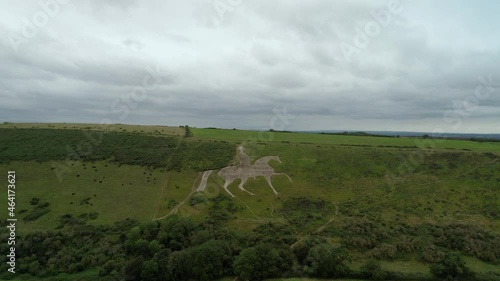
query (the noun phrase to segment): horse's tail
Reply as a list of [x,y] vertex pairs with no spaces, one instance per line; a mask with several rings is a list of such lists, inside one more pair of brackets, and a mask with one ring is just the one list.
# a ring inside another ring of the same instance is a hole
[[274,156],[276,157],[272,157],[271,160],[274,160],[280,163],[282,163],[282,162],[279,158],[278,156]]

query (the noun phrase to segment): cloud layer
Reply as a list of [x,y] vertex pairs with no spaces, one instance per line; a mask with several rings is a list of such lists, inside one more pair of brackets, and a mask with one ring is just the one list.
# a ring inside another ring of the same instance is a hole
[[[0,11],[0,106],[0,120],[15,122],[100,122],[105,119],[118,123],[206,126],[269,129],[274,109],[286,110],[293,118],[287,126],[287,130],[332,129],[390,130],[499,133],[500,107],[500,65],[500,32],[496,27],[500,23],[494,13],[500,6],[495,0],[472,4],[467,1],[381,1],[281,0],[277,1],[251,0],[141,1],[46,1],[13,1]],[[153,87],[144,87],[144,79],[159,82]]]

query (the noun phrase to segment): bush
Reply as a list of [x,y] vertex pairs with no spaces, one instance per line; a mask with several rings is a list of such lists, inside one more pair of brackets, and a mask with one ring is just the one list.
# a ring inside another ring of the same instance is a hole
[[98,213],[96,212],[91,212],[90,214],[89,212],[88,218],[89,220],[93,220],[97,219],[98,215]]
[[39,199],[37,198],[33,198],[32,201],[37,203],[36,204],[33,210],[25,217],[23,219],[25,222],[34,221],[41,217],[50,212],[50,210],[48,207],[51,205],[47,202],[39,203]]
[[465,262],[460,254],[456,252],[451,252],[446,254],[444,258],[439,262],[435,264],[431,265],[430,270],[433,275],[438,278],[449,280],[453,280],[465,277],[465,278],[473,276],[473,272],[467,267]]
[[211,240],[195,248],[192,252],[192,273],[196,280],[205,281],[217,280],[227,274],[231,274],[232,259],[230,246],[226,242]]
[[269,278],[279,277],[280,272],[284,271],[282,267],[282,260],[277,250],[270,244],[260,244],[254,247],[247,248],[241,251],[239,255],[235,260],[233,267],[234,272],[241,280],[263,280]]
[[205,203],[209,202],[208,201],[206,197],[202,194],[197,194],[189,199],[189,204],[190,206],[194,206],[198,204]]
[[350,271],[347,265],[351,260],[349,255],[344,248],[335,248],[334,246],[325,243],[316,246],[311,249],[306,259],[306,264],[309,266],[308,271],[311,275],[322,278],[336,278],[347,275]]
[[23,219],[25,222],[34,221],[41,217],[50,212],[50,209],[46,208],[42,208],[44,209],[35,209],[32,211],[25,217]]
[[382,269],[379,261],[374,259],[369,259],[360,269],[363,276],[364,277],[373,280],[384,280],[387,276],[387,272],[383,270]]

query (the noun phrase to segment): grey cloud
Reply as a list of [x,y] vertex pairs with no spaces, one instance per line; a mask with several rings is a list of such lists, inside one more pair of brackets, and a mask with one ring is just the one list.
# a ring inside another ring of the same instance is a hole
[[[348,62],[339,47],[342,42],[351,44],[357,29],[373,19],[371,13],[385,8],[387,1],[336,1],[324,0],[302,1],[243,1],[219,16],[212,1],[179,2],[175,1],[124,1],[72,3],[65,7],[35,37],[24,44],[17,53],[13,51],[6,35],[0,39],[0,99],[0,119],[9,121],[68,122],[96,122],[105,117],[120,123],[129,123],[256,128],[266,128],[275,108],[287,107],[288,112],[297,116],[287,129],[348,129],[373,129],[375,120],[380,124],[392,124],[394,130],[423,129],[414,125],[431,119],[427,126],[430,130],[452,106],[454,101],[461,101],[473,95],[478,83],[478,76],[500,73],[498,64],[500,43],[488,36],[487,29],[478,38],[484,38],[483,47],[455,46],[453,41],[444,46],[436,43],[434,38],[451,36],[419,23],[423,21],[443,24],[423,13],[411,13],[419,4],[406,5],[403,13],[399,15]],[[141,86],[147,67],[157,67],[170,73],[159,87],[148,91],[146,100],[135,103],[126,120],[120,120],[120,114],[112,109],[112,103],[130,94],[134,87]],[[477,130],[497,127],[490,119],[500,114],[500,97],[496,93],[480,103],[480,108],[471,114],[470,120],[484,125]],[[0,12],[0,25],[4,35],[16,30],[20,17],[25,16],[22,9],[13,5],[12,14],[8,16],[8,9]],[[457,33],[456,40],[467,40],[466,35]]]

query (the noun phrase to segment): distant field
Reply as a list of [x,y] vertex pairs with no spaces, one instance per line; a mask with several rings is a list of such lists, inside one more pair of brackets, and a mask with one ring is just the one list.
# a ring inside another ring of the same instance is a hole
[[191,130],[196,138],[244,142],[242,141],[263,142],[288,142],[302,144],[321,144],[340,145],[363,146],[386,147],[391,146],[413,148],[420,148],[418,147],[456,150],[465,150],[500,153],[500,142],[491,142],[481,143],[472,141],[452,140],[438,140],[411,138],[360,136],[331,135],[321,134],[296,133],[276,132],[263,132],[243,130],[207,129],[192,128]]

